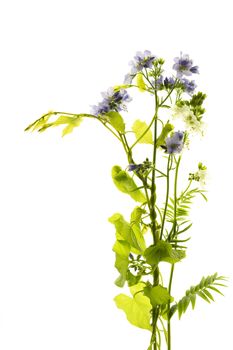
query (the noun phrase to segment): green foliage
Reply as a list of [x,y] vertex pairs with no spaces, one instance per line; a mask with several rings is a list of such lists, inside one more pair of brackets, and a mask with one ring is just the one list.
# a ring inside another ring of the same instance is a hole
[[48,129],[48,128],[57,126],[62,125],[66,125],[62,132],[62,136],[64,136],[72,132],[74,128],[80,125],[82,121],[82,115],[74,115],[70,116],[62,115],[58,116],[54,121],[50,122],[49,121],[50,117],[58,115],[57,114],[52,112],[42,116],[42,117],[31,124],[25,129],[25,131],[29,131],[29,130],[33,131],[38,130],[36,131],[42,132]]
[[150,324],[150,320],[151,316],[150,312],[152,307],[151,306],[150,301],[147,297],[143,295],[144,284],[140,283],[135,286],[129,288],[132,295],[132,298],[124,294],[120,294],[115,297],[114,300],[118,308],[124,311],[129,322],[133,325],[137,327],[151,331],[152,328]]
[[174,128],[174,126],[172,124],[168,123],[166,123],[163,128],[158,138],[157,137],[156,146],[158,147],[165,144],[165,141],[168,135]]
[[136,77],[137,81],[137,85],[139,89],[140,92],[145,92],[146,88],[146,85],[143,78],[143,74],[140,72],[139,72]]
[[174,298],[170,295],[167,289],[160,285],[154,286],[149,285],[144,288],[144,295],[148,297],[150,300],[152,306],[154,307],[166,304],[173,301]]
[[[146,123],[142,121],[138,120],[136,120],[133,125],[132,128],[132,129],[135,134],[136,138],[138,141],[138,143],[153,144],[153,141],[152,132]],[[149,130],[146,132],[147,128]],[[145,131],[145,135],[144,133]]]
[[120,113],[113,111],[111,111],[106,114],[108,122],[118,131],[124,133],[125,131],[125,124],[123,118]]
[[120,191],[129,195],[136,201],[144,203],[145,201],[146,203],[146,198],[142,192],[138,188],[134,181],[128,174],[126,171],[122,170],[120,166],[114,166],[112,169],[112,175],[113,181],[116,186]]
[[145,241],[143,236],[140,230],[137,226],[133,225],[131,225],[126,221],[125,220],[121,214],[117,213],[116,213],[109,218],[109,222],[110,222],[115,225],[116,231],[133,249],[134,247],[134,252],[138,253],[138,254],[142,253],[145,249]]
[[214,299],[210,291],[214,291],[222,295],[224,295],[215,287],[218,286],[225,286],[223,287],[227,286],[218,282],[224,281],[227,279],[226,278],[215,273],[215,274],[205,277],[203,277],[199,284],[195,286],[192,286],[191,288],[187,290],[184,297],[175,305],[172,307],[170,317],[178,310],[179,319],[185,313],[189,305],[191,304],[193,309],[195,308],[196,300],[196,296],[200,297],[204,300],[209,303],[214,300]]
[[120,275],[116,280],[115,283],[118,287],[123,287],[127,278],[127,274],[129,261],[130,245],[129,243],[124,240],[117,240],[114,245],[113,247],[113,251],[114,251],[116,256],[115,265],[116,269],[119,271]]
[[[185,223],[189,222],[187,221],[193,200],[197,194],[201,195],[206,201],[207,199],[205,195],[204,196],[204,191],[199,189],[200,188],[193,188],[195,189],[188,190],[181,193],[180,197],[177,198],[176,203],[176,214],[174,219],[175,206],[175,202],[174,199],[170,197],[170,199],[167,210],[166,215],[167,221],[173,223],[176,221],[179,225],[182,223],[187,222]],[[189,229],[191,226],[190,224]]]
[[145,250],[144,255],[148,264],[152,266],[157,266],[161,261],[166,262],[173,264],[180,261],[181,260],[185,257],[185,252],[182,250],[174,249],[170,243],[163,241],[159,241],[156,245],[152,245]]

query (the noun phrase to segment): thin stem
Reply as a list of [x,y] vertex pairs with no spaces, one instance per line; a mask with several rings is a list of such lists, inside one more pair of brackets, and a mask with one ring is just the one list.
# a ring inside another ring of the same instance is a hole
[[167,173],[166,177],[167,179],[166,194],[166,198],[164,210],[163,215],[162,223],[161,227],[160,240],[161,240],[163,236],[163,232],[164,228],[166,215],[167,211],[169,196],[169,185],[170,181],[169,177],[170,169],[170,165],[171,155],[169,155],[167,165]]
[[[157,129],[158,107],[159,109],[157,91],[155,89],[155,114],[152,120],[154,121],[154,137],[153,154],[153,158],[152,162],[153,166],[152,173],[151,195],[150,202],[151,210],[150,214],[151,220],[151,229],[153,238],[153,242],[155,246],[156,245],[158,241],[159,237],[157,236],[156,229],[156,212],[155,208],[156,200],[156,186],[155,182],[156,178],[156,156],[157,148],[156,144],[157,136]],[[157,322],[159,314],[159,307],[153,307],[152,312],[152,332],[153,346],[153,350],[157,350],[157,338],[156,334]],[[153,286],[157,286],[159,283],[159,271],[158,267],[154,269],[153,278]]]
[[133,144],[130,148],[131,151],[133,147],[141,140],[151,127],[153,124],[156,118],[156,116],[154,116],[151,122],[146,129],[140,136]]
[[[173,234],[174,238],[176,238],[176,234],[177,220],[176,221],[177,213],[177,190],[178,172],[181,159],[181,156],[179,156],[178,160],[176,163],[176,168],[174,184],[174,211]],[[168,304],[168,309],[167,313],[168,317],[167,325],[168,339],[168,350],[171,350],[171,329],[170,310],[170,301]],[[172,283],[174,271],[174,264],[172,264],[170,274],[168,290],[169,294],[171,294]]]

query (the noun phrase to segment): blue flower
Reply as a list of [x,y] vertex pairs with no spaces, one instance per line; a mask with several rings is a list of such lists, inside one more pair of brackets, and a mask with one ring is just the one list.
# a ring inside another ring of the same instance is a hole
[[97,116],[105,114],[112,110],[115,111],[127,110],[126,103],[130,102],[132,99],[129,95],[127,91],[125,89],[121,89],[118,91],[114,91],[114,89],[113,88],[109,88],[106,92],[101,93],[103,100],[97,105],[92,106],[92,113]]
[[168,77],[170,78],[166,77],[164,80],[164,84],[165,88],[173,88],[173,87],[175,84],[175,79],[172,77]]
[[158,78],[159,79],[153,80],[152,79],[151,84],[157,89],[162,89],[163,87],[164,79],[162,75]]
[[152,64],[156,58],[154,55],[153,56],[149,50],[146,50],[143,52],[138,51],[134,57],[134,61],[131,61],[129,64],[132,66],[131,71],[132,74],[136,74],[138,72],[143,70],[143,68],[152,68]]
[[124,80],[124,84],[128,85],[129,83],[129,85],[132,84],[132,81],[135,75],[133,74],[127,73],[125,76]]
[[170,137],[169,137],[165,140],[166,144],[166,150],[168,154],[172,154],[179,153],[182,151],[184,144],[183,140],[184,136],[184,132],[178,131],[177,132],[173,132],[175,133]]
[[193,66],[193,62],[189,57],[189,55],[185,54],[183,55],[181,52],[180,57],[177,57],[174,59],[175,63],[173,66],[173,69],[177,71],[177,77],[181,77],[184,75],[189,76],[193,74],[191,73],[199,73],[199,69],[198,66]]
[[136,164],[130,163],[132,164],[129,164],[127,168],[129,172],[130,171],[134,171],[138,172],[141,168],[143,164]]
[[194,91],[197,86],[194,80],[190,81],[188,79],[184,78],[182,79],[181,80],[182,85],[183,83],[184,91],[186,92],[191,95],[192,95]]

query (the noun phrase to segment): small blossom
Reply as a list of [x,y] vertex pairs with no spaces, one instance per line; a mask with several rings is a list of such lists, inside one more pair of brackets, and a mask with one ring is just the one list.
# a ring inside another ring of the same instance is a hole
[[180,80],[182,81],[181,82],[184,88],[184,91],[191,95],[192,95],[194,91],[197,86],[194,80],[190,81],[188,79],[184,78]]
[[205,124],[195,116],[194,112],[191,110],[189,106],[185,105],[181,107],[180,107],[176,105],[172,108],[172,114],[173,118],[177,118],[181,119],[184,123],[187,130],[192,133],[198,133],[202,135],[204,134],[204,132]]
[[180,53],[180,57],[177,57],[174,59],[175,63],[173,66],[173,69],[177,71],[177,77],[181,77],[184,75],[189,76],[193,74],[194,73],[199,73],[199,71],[198,66],[193,66],[193,62],[189,57],[189,55]]
[[135,164],[131,163],[133,164],[129,164],[127,168],[129,172],[130,171],[134,171],[138,172],[141,168],[143,164]]
[[101,94],[103,98],[103,102],[102,100],[98,105],[92,106],[92,110],[93,114],[97,116],[105,114],[112,110],[115,111],[127,110],[126,103],[130,102],[132,99],[129,95],[127,91],[125,89],[121,89],[118,91],[114,91],[114,89],[113,88],[109,88],[106,92],[102,92]]
[[191,108],[190,110],[189,106],[185,105],[181,107],[180,107],[176,105],[172,107],[172,116],[175,118],[182,118],[182,119],[187,116],[191,113]]
[[184,140],[183,142],[184,137],[184,133],[185,132],[177,131],[170,137],[169,137],[165,140],[166,144],[166,149],[167,153],[172,154],[179,153],[182,151],[184,144]]
[[173,88],[175,84],[175,79],[172,77],[166,77],[164,80],[164,84],[165,88]]
[[206,185],[207,180],[208,176],[207,167],[205,166],[201,163],[199,163],[198,166],[198,171],[193,174],[194,173],[189,174],[189,179],[191,180],[198,181],[200,183],[201,187],[205,187]]
[[154,55],[153,56],[149,50],[145,50],[144,52],[139,52],[141,51],[136,52],[136,54],[133,61],[132,60],[129,64],[132,66],[131,71],[132,74],[136,74],[138,72],[143,70],[143,68],[152,68],[152,64],[156,58]]
[[162,89],[163,87],[164,79],[162,75],[158,78],[159,79],[153,80],[152,79],[151,84],[157,89]]

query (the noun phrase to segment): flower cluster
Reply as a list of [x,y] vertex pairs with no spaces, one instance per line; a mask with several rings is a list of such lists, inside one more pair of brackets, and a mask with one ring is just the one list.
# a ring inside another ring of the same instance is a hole
[[177,77],[181,78],[183,75],[190,76],[194,73],[199,73],[199,69],[198,66],[193,66],[193,62],[189,57],[189,55],[185,54],[183,55],[181,52],[180,57],[177,57],[174,59],[175,63],[173,66],[173,69],[177,71]]
[[130,61],[131,70],[130,73],[126,74],[124,81],[125,84],[131,84],[132,82],[133,77],[139,72],[143,70],[143,68],[152,68],[152,65],[155,60],[156,60],[156,56],[152,55],[150,51],[148,50],[146,50],[143,52],[138,51],[134,57],[134,60]]
[[189,176],[189,180],[194,180],[199,182],[201,186],[201,187],[205,187],[207,178],[207,167],[205,166],[201,163],[199,163],[198,166],[198,171],[194,173],[190,173]]
[[102,93],[103,100],[97,105],[92,106],[92,113],[97,116],[99,115],[103,115],[109,112],[110,111],[116,111],[127,110],[126,103],[130,102],[132,99],[129,95],[127,91],[125,89],[121,89],[118,91],[114,91],[114,89],[110,87],[107,91]]
[[140,173],[139,172],[143,174],[144,173],[152,168],[152,164],[147,157],[146,160],[142,163],[137,164],[133,163],[130,163],[127,168],[128,171],[135,171],[136,173]]
[[165,141],[166,143],[166,152],[169,154],[174,154],[179,153],[182,151],[184,144],[184,132],[178,131],[177,132],[173,132],[175,133],[170,137],[167,137]]
[[181,119],[184,123],[187,130],[192,133],[197,133],[203,135],[204,131],[204,123],[198,118],[196,116],[189,106],[185,105],[184,105],[180,107],[176,105],[172,108],[172,117]]
[[184,91],[191,95],[195,92],[194,91],[197,86],[194,80],[190,81],[188,79],[184,78],[182,79],[181,80],[181,84],[183,85]]

